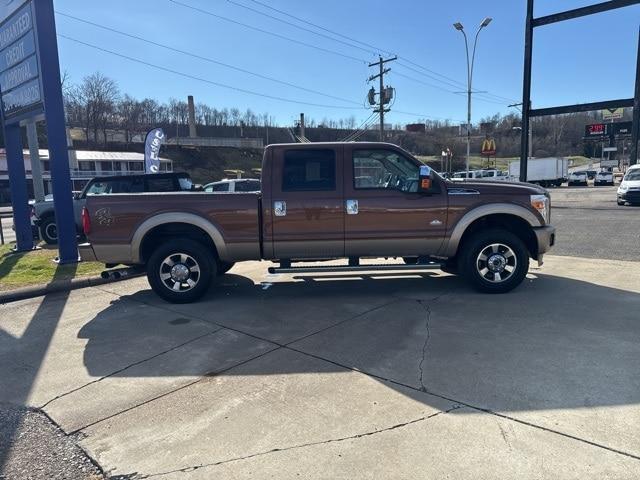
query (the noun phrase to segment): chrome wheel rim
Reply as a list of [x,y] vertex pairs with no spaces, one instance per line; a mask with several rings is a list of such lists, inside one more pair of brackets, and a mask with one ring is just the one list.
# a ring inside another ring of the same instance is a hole
[[507,245],[499,243],[493,243],[483,248],[480,252],[476,260],[476,266],[478,274],[485,280],[492,283],[501,283],[506,281],[512,277],[517,267],[517,259],[513,250]]
[[194,288],[198,283],[200,279],[200,267],[197,261],[191,255],[184,253],[175,253],[166,257],[160,264],[159,273],[160,278],[164,286],[171,291],[180,293],[188,291]]

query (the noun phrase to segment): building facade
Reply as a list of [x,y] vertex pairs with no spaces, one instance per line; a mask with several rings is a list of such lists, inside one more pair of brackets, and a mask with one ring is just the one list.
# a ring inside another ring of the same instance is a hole
[[[73,190],[81,190],[91,178],[98,176],[139,174],[144,172],[144,154],[132,152],[113,152],[69,150],[69,164]],[[0,149],[0,205],[10,204],[10,187],[8,175],[6,153],[5,149]],[[51,193],[51,181],[49,151],[44,148],[39,151],[45,194]],[[30,198],[33,198],[33,190],[31,160],[28,150],[24,150],[23,154]],[[160,158],[160,172],[173,172],[172,160],[165,158]]]

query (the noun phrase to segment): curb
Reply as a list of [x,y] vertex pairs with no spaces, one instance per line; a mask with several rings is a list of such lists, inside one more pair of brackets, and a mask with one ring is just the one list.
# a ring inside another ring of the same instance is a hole
[[0,293],[0,304],[4,304],[26,299],[34,298],[40,296],[52,293],[65,292],[88,287],[96,286],[133,279],[145,275],[145,272],[136,272],[117,278],[88,277],[77,279],[73,279],[53,284],[39,285],[32,286],[10,291],[4,293]]

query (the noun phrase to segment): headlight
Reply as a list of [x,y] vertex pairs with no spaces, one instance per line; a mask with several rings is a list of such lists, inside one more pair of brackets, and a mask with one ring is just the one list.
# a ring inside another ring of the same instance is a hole
[[531,195],[530,198],[531,206],[539,212],[542,216],[546,224],[550,223],[550,199],[545,195]]
[[622,183],[619,187],[619,191],[622,192],[624,192],[628,190],[628,186],[626,184]]

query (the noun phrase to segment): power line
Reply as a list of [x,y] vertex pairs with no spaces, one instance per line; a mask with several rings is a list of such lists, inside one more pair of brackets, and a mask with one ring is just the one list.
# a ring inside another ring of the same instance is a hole
[[296,24],[266,13],[233,0],[226,0],[230,3],[253,12],[293,27],[319,36],[345,45],[354,48],[364,51],[373,55],[377,52],[371,50],[330,36]]
[[[422,81],[422,80],[406,75],[402,73],[394,72],[394,75],[396,75],[424,85],[444,91],[448,93],[460,96],[462,93],[449,90],[441,86]],[[501,102],[481,97],[476,93],[475,94],[477,100],[483,101],[494,104],[505,105],[505,102]]]
[[390,55],[393,53],[370,44],[332,30],[317,24],[311,22],[269,5],[257,0],[249,0],[252,2],[291,18],[303,23],[314,27],[340,37],[362,45],[370,48],[377,52],[381,52]]
[[[233,0],[226,0],[231,3],[293,26],[340,43],[372,53],[381,52],[391,55],[390,51],[343,34],[327,28],[266,4],[258,0],[249,0],[252,2],[263,7],[303,23],[332,34],[367,47],[367,49],[330,37],[296,25],[260,11],[249,7]],[[413,70],[413,68],[403,64],[405,62],[415,67],[422,69],[424,72],[415,71],[420,74],[424,74],[430,78],[457,88],[465,87],[464,83],[428,68],[406,57],[400,55],[398,64]],[[486,95],[510,102],[514,99],[492,94],[487,92]],[[427,71],[430,75],[423,73]],[[373,52],[368,49],[373,49]]]
[[219,15],[207,10],[187,4],[181,2],[177,0],[167,0],[170,2],[183,7],[232,23],[256,31],[282,39],[314,49],[339,56],[362,63],[366,63],[366,61],[362,59],[346,54],[314,45],[286,36],[250,25]]
[[288,82],[248,70],[207,57],[202,56],[194,53],[176,48],[145,38],[92,22],[57,10],[56,14],[111,32],[131,38],[159,47],[184,55],[221,66],[247,74],[304,91],[311,93],[357,105],[361,103],[352,100],[325,93]]
[[[176,0],[167,0],[170,2],[183,7],[256,31],[304,46],[362,63],[367,63],[366,60],[334,50],[318,46],[267,30],[249,25],[227,17],[222,16],[210,11]],[[464,87],[463,83],[421,65],[405,57],[399,57],[399,65],[416,73],[454,88]],[[257,0],[249,0],[254,3],[306,24],[368,47],[381,52],[389,53],[389,51],[375,46],[313,23],[266,4]],[[234,0],[226,0],[233,4],[295,27],[354,48],[373,53],[363,48],[299,26],[242,4]],[[486,92],[485,95],[502,98],[509,102],[513,100]],[[422,69],[422,71],[403,63],[403,61]]]
[[201,82],[251,95],[295,104],[327,108],[347,110],[361,110],[363,107],[355,107],[331,105],[295,100],[245,89],[217,82],[204,78],[182,72],[155,64],[133,57],[73,38],[59,33],[58,36],[65,39],[94,49],[106,53],[159,70],[163,71]]

